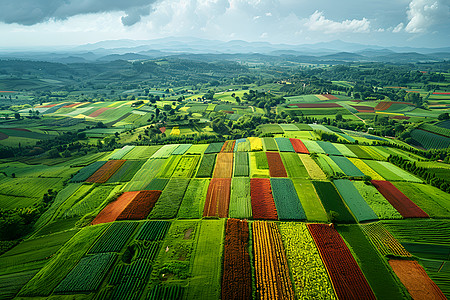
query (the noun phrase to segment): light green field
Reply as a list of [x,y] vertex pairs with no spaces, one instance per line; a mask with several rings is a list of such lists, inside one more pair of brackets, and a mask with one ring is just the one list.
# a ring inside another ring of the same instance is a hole
[[297,178],[293,178],[292,180],[298,196],[306,215],[308,221],[323,222],[328,222],[328,217],[326,212],[320,200],[317,195],[313,185],[312,185],[311,181],[303,179]]
[[221,279],[223,243],[224,237],[225,219],[219,220],[202,220],[194,260],[190,281],[186,291],[186,299],[219,299],[221,291]]

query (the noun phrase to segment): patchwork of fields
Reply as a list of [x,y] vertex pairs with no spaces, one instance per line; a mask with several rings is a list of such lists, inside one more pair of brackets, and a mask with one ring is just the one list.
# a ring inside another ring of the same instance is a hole
[[[332,143],[310,139],[277,137],[241,139],[205,145],[177,144],[161,146],[126,146],[107,155],[97,156],[75,168],[36,167],[33,174],[17,163],[5,164],[6,173],[16,172],[18,178],[0,177],[0,208],[23,207],[42,201],[43,185],[49,185],[59,192],[51,206],[36,224],[34,234],[18,245],[0,256],[0,298],[26,297],[31,299],[44,297],[102,299],[381,299],[425,298],[442,299],[450,297],[450,218],[449,195],[424,183],[421,179],[387,162],[388,147]],[[99,107],[83,112],[94,119],[117,108]],[[311,132],[297,127],[276,125],[264,130],[274,130]],[[60,109],[82,109],[75,105]],[[415,285],[407,275],[414,273]],[[40,246],[45,240],[47,248]]]

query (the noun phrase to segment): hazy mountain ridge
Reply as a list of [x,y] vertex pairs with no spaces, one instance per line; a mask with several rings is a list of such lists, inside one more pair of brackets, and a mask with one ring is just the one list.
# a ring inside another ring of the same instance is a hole
[[375,45],[367,45],[344,42],[339,40],[314,44],[293,45],[283,44],[273,44],[266,42],[250,42],[239,40],[234,40],[226,42],[215,40],[209,40],[194,38],[179,38],[169,37],[169,38],[150,40],[109,40],[72,47],[59,48],[59,50],[40,49],[24,51],[10,51],[6,49],[0,52],[0,59],[13,59],[36,60],[65,63],[101,62],[119,60],[145,60],[173,56],[183,57],[187,56],[202,60],[226,59],[235,60],[250,56],[255,59],[254,53],[283,59],[295,57],[296,62],[301,58],[310,63],[353,61],[396,62],[404,63],[428,61],[450,60],[450,47],[440,48],[383,47]]

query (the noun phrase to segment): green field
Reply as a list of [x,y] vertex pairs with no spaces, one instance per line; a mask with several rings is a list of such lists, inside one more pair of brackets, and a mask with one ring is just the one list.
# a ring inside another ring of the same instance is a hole
[[235,218],[246,219],[251,218],[252,214],[250,192],[250,178],[232,178],[231,187],[230,201],[229,206],[229,218]]
[[95,226],[91,226],[80,231],[67,242],[52,258],[21,290],[19,294],[21,296],[49,296],[53,290],[57,285],[69,272],[83,256],[96,239],[110,224],[102,224]]
[[186,291],[186,299],[217,299],[220,297],[221,273],[221,260],[223,248],[223,244],[225,223],[224,220],[202,220],[199,233],[197,245],[195,251],[195,255],[193,263],[191,276],[188,287]]
[[368,240],[358,225],[339,225],[337,229],[349,246],[374,293],[381,299],[400,299],[405,297],[408,293],[400,286],[397,278],[384,260],[379,254],[374,247]]
[[204,202],[207,193],[210,180],[208,179],[192,179],[189,184],[183,197],[180,208],[178,212],[178,218],[183,219],[199,219],[202,217],[204,206]]

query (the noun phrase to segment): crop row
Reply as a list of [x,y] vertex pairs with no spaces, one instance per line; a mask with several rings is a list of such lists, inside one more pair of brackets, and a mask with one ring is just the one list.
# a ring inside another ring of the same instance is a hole
[[112,161],[108,161],[104,164],[93,174],[85,181],[89,182],[104,183],[125,163],[125,160],[110,160]]
[[145,219],[153,208],[161,195],[161,191],[152,190],[154,191],[140,191],[118,216],[116,220],[138,220]]
[[259,298],[263,300],[268,299],[295,299],[294,293],[289,273],[288,264],[282,242],[281,236],[275,223],[262,221],[256,221],[252,223],[252,228],[254,248],[255,275],[256,277],[256,291]]
[[57,294],[65,294],[84,293],[93,292],[97,290],[115,260],[117,255],[114,253],[101,253],[82,258],[78,263],[63,280],[59,283],[54,292]]
[[276,207],[274,201],[271,190],[270,179],[264,178],[252,178],[250,182],[251,188],[251,198],[252,214],[254,219],[264,219],[277,220],[278,218]]
[[332,227],[326,224],[307,224],[308,228],[320,252],[323,261],[327,269],[333,284],[336,294],[339,299],[376,299],[372,290],[357,263],[339,233]]
[[146,299],[151,300],[158,300],[162,299],[169,300],[175,300],[182,299],[183,297],[184,288],[180,286],[176,285],[163,286],[159,285],[161,286],[155,286],[149,293]]
[[400,191],[393,185],[388,181],[382,181],[372,180],[372,183],[377,189],[401,215],[405,218],[425,218],[430,217],[426,213]]
[[381,223],[369,223],[371,224],[366,224],[362,226],[363,229],[369,237],[372,242],[377,248],[381,254],[386,256],[388,255],[408,257],[411,257],[411,254],[393,237],[391,233],[389,233]]
[[101,235],[88,252],[90,254],[98,253],[115,252],[120,252],[123,247],[129,239],[135,230],[138,224],[137,222],[115,222]]
[[297,299],[325,299],[332,300],[336,298],[333,288],[325,267],[318,251],[305,223],[301,223],[285,222],[278,225],[286,252],[287,259],[290,267],[296,295]]
[[228,219],[226,225],[223,262],[223,274],[221,295],[222,293],[222,299],[250,299],[252,291],[252,282],[250,256],[248,251],[249,241],[249,227],[248,222],[236,219]]
[[170,222],[166,221],[146,221],[142,226],[138,232],[135,238],[137,240],[155,241],[159,241],[163,239],[170,226]]
[[231,187],[231,178],[213,178],[210,182],[207,193],[203,212],[203,216],[215,216],[219,217],[224,218],[228,216],[229,203],[230,199]]

